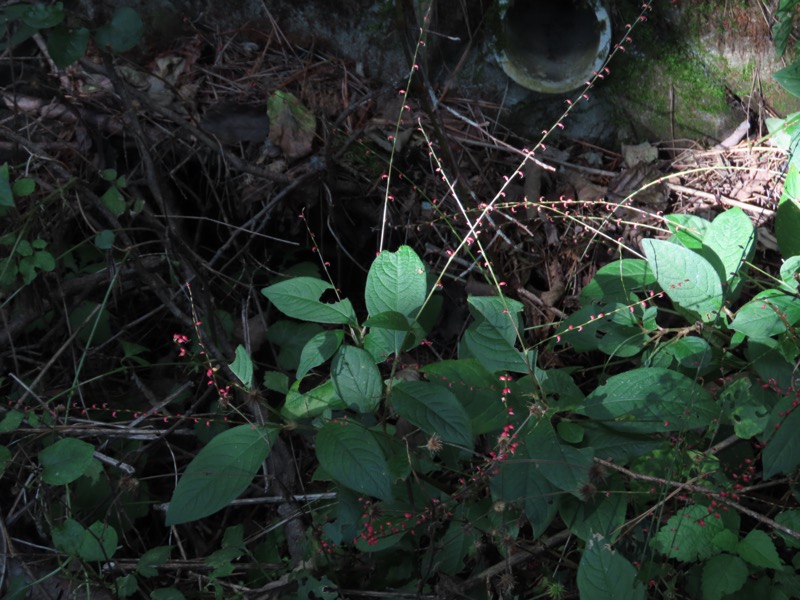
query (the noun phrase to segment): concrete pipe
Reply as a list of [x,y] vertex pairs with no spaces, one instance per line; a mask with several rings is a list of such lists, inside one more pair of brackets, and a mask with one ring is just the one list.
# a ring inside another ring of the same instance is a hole
[[567,92],[579,87],[592,77],[594,71],[599,71],[608,55],[611,37],[611,26],[607,11],[600,0],[498,0],[501,18],[497,52],[497,59],[507,75],[520,85],[531,90],[551,94]]

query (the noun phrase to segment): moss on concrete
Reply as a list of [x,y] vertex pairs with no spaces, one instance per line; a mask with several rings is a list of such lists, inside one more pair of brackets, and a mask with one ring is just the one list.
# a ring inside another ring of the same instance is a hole
[[[614,58],[609,85],[614,94],[622,127],[635,120],[633,136],[640,137],[645,133],[660,139],[706,136],[718,139],[727,135],[743,116],[743,111],[736,103],[735,96],[747,103],[756,90],[763,93],[766,102],[777,111],[783,113],[798,110],[800,101],[787,93],[770,76],[780,65],[775,56],[770,34],[753,3],[743,0],[682,0],[679,9],[664,3],[656,3],[646,23],[639,23],[631,33],[632,43],[628,43],[625,54]],[[633,3],[617,0],[612,6],[622,26],[636,21],[639,10]]]

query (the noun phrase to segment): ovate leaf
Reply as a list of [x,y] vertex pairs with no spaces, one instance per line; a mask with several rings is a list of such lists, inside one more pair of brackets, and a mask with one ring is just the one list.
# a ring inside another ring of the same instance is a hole
[[157,546],[143,553],[137,563],[137,573],[143,577],[153,577],[159,574],[156,567],[163,565],[170,557],[172,546]]
[[[796,96],[800,96],[800,64],[796,61],[790,64],[786,67],[774,72],[772,75],[775,80],[790,93]],[[785,17],[776,23],[776,28],[780,27],[781,38],[785,37],[783,32],[787,29],[787,20]],[[791,19],[788,19],[788,29],[791,30]],[[780,43],[780,37],[775,41]],[[782,46],[785,48],[785,42]],[[788,31],[785,35],[788,36]],[[791,17],[791,10],[789,12]]]
[[397,312],[408,317],[414,317],[424,303],[427,293],[427,285],[425,265],[409,246],[402,246],[395,252],[384,251],[380,253],[371,266],[368,274],[365,292],[365,301],[370,317],[389,311]]
[[446,388],[432,383],[421,381],[398,382],[392,389],[391,404],[399,415],[418,427],[429,436],[436,434],[445,442],[468,448],[472,448],[472,432],[469,417],[456,396]]
[[596,600],[645,600],[645,586],[637,580],[637,572],[633,565],[624,557],[612,549],[609,543],[602,535],[596,534],[588,543],[578,566],[577,579],[578,590],[581,598]]
[[51,56],[56,65],[60,68],[65,68],[84,56],[87,48],[90,36],[89,30],[84,27],[74,29],[62,26],[51,31],[47,39],[47,45]]
[[346,404],[338,395],[332,381],[328,381],[312,389],[302,393],[299,391],[300,381],[295,382],[286,394],[286,401],[281,411],[281,415],[285,418],[291,420],[303,418],[313,418],[333,410],[340,410],[346,408]]
[[229,366],[232,372],[247,389],[251,389],[253,385],[253,363],[246,349],[240,343],[235,350],[235,360]]
[[301,380],[310,371],[325,362],[332,357],[343,341],[343,332],[339,330],[321,332],[312,337],[304,346],[300,355],[300,360],[296,375],[297,380]]
[[717,259],[721,268],[718,273],[723,281],[731,282],[740,269],[743,262],[751,260],[754,254],[756,238],[755,229],[750,219],[740,208],[736,207],[727,210],[716,217],[709,227],[703,240],[703,255],[713,263],[712,257]]
[[641,433],[663,432],[709,426],[720,414],[720,410],[705,389],[686,376],[671,370],[659,368],[641,368],[631,370],[609,378],[605,384],[597,388],[586,397],[585,414],[595,420],[604,421],[605,426],[622,431]]
[[85,530],[78,551],[79,557],[87,561],[106,561],[113,557],[117,548],[118,536],[116,530],[111,526],[100,521],[96,521]]
[[737,551],[740,557],[749,564],[762,568],[777,569],[781,569],[783,563],[779,557],[773,541],[768,534],[760,530],[753,530],[748,533],[746,537],[740,541],[737,547]]
[[710,559],[704,564],[702,574],[702,584],[703,600],[720,600],[725,596],[740,590],[748,578],[748,569],[746,564],[738,557],[727,554],[721,554]]
[[705,258],[686,248],[662,240],[646,239],[641,242],[643,250],[660,286],[675,304],[695,313],[705,322],[711,322],[715,320],[722,306],[723,297],[721,280],[715,269]]
[[[371,329],[368,334],[365,346],[377,360],[412,347],[422,339],[422,330],[417,326],[418,335],[412,341],[408,337],[408,332],[413,329],[409,326],[417,319],[425,301],[428,287],[425,266],[415,252],[408,246],[401,246],[396,252],[382,251],[370,267],[365,288],[365,301],[370,318]],[[404,328],[399,316],[407,317]],[[385,313],[398,313],[394,316],[390,316]]]
[[665,216],[665,223],[673,234],[673,238],[669,241],[676,241],[688,248],[694,250],[699,250],[702,246],[702,241],[710,223],[706,220],[695,215],[683,214],[671,214]]
[[349,420],[336,420],[326,424],[319,430],[316,440],[316,454],[321,466],[328,475],[342,485],[356,491],[388,501],[392,501],[391,479],[387,462],[379,444],[370,431]]
[[705,560],[719,552],[713,541],[716,535],[726,527],[721,519],[716,519],[710,516],[706,507],[699,505],[693,505],[677,511],[657,533],[651,542],[655,549],[670,558],[685,562],[693,562],[699,560]]
[[800,428],[800,410],[795,409],[778,422],[778,429],[768,440],[762,456],[764,472],[763,476],[765,481],[778,474],[792,474],[800,465],[800,436],[798,432]]
[[118,7],[113,14],[110,22],[94,31],[95,42],[99,45],[108,47],[115,52],[125,52],[136,46],[142,38],[144,27],[143,22],[137,11],[129,7]]
[[273,303],[277,309],[290,317],[314,323],[345,324],[357,325],[356,317],[351,302],[346,299],[328,304],[321,301],[321,296],[326,292],[334,289],[331,285],[321,280],[309,277],[296,277],[270,286],[262,290],[262,294]]
[[279,431],[276,426],[258,427],[246,424],[225,431],[212,439],[192,460],[179,480],[169,504],[165,521],[168,526],[190,522],[210,515],[224,508],[244,491],[253,479],[254,475],[267,457]]
[[739,309],[734,320],[731,324],[731,328],[750,338],[767,338],[782,333],[800,320],[800,299],[796,296],[777,289],[769,289],[758,293],[752,300]]
[[[775,517],[775,521],[783,526],[796,532],[800,532],[800,510],[796,509],[792,509],[790,510],[782,511]],[[788,535],[779,529],[778,532],[784,541],[789,547],[797,549],[800,548],[800,539]]]
[[505,297],[470,297],[468,300],[470,312],[474,319],[463,337],[459,353],[459,358],[476,358],[489,372],[508,371],[527,374],[532,368],[521,351],[515,347],[522,325],[520,315],[524,306],[519,302]]
[[[797,231],[800,231],[800,200],[793,198],[786,198],[779,204],[775,220],[775,233],[780,251],[782,256],[787,259],[793,256],[800,255],[800,236]],[[800,61],[796,64],[800,65]]]
[[42,450],[39,454],[39,460],[42,467],[42,480],[46,483],[52,485],[63,485],[73,482],[85,473],[93,460],[94,446],[84,441],[73,438],[64,438]]
[[348,345],[344,345],[338,351],[331,364],[331,375],[335,389],[340,398],[350,407],[362,413],[370,413],[376,409],[381,400],[383,384],[379,371],[371,354],[363,349]]
[[583,289],[580,296],[582,306],[594,301],[599,301],[603,303],[616,302],[628,303],[631,294],[635,291],[649,288],[657,279],[645,260],[637,259],[625,259],[610,263],[599,269],[591,281]]

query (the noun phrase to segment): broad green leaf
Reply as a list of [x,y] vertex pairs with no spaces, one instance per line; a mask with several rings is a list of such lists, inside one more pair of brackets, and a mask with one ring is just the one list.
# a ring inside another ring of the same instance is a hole
[[474,319],[463,336],[459,351],[459,358],[476,358],[489,372],[508,371],[519,373],[527,373],[532,369],[525,357],[516,347],[517,340],[522,330],[520,314],[524,306],[517,301],[502,297],[473,297],[468,298],[469,309]]
[[399,415],[413,424],[430,436],[436,434],[446,443],[451,443],[466,448],[472,448],[472,433],[470,421],[467,413],[455,395],[445,387],[425,381],[409,381],[394,384],[390,400],[392,405]]
[[685,309],[697,313],[703,322],[714,322],[722,306],[723,296],[720,278],[712,265],[700,255],[686,248],[662,240],[646,239],[641,242],[643,250],[660,286],[673,302]]
[[0,168],[0,207],[9,207],[13,208],[15,205],[12,190],[9,179],[9,170],[8,163],[4,163]]
[[226,507],[244,491],[252,481],[254,476],[267,457],[280,430],[277,426],[256,427],[246,424],[225,431],[212,439],[192,460],[179,480],[169,504],[166,516],[166,525],[170,526],[194,521],[210,515]]
[[288,316],[294,318],[315,323],[344,324],[357,325],[356,317],[351,302],[346,299],[328,304],[320,301],[320,296],[334,287],[322,280],[308,277],[296,277],[272,285],[262,290],[262,294],[274,304],[276,308]]
[[725,552],[735,553],[739,541],[737,533],[736,533],[730,529],[724,529],[716,534],[713,539],[714,546]]
[[72,557],[77,557],[83,540],[86,529],[79,523],[73,519],[69,518],[52,528],[51,533],[53,544],[58,550]]
[[421,368],[430,381],[447,387],[458,399],[469,416],[473,436],[499,430],[506,424],[508,419],[506,408],[500,400],[501,390],[496,376],[492,375],[475,359],[440,361]]
[[717,216],[710,225],[703,239],[703,256],[713,264],[718,260],[720,264],[718,270],[721,280],[731,282],[738,273],[744,261],[750,261],[755,253],[755,244],[756,240],[755,229],[750,219],[740,208],[736,207],[727,210]]
[[534,539],[541,537],[558,512],[561,494],[542,474],[537,463],[527,457],[525,447],[521,445],[515,456],[503,461],[500,465],[498,474],[492,478],[490,485],[493,500],[512,504],[523,510],[531,525]]
[[686,376],[674,371],[660,368],[638,368],[610,377],[605,384],[596,389],[586,397],[585,414],[593,419],[603,421],[606,426],[616,430],[641,433],[652,433],[708,427],[720,414],[720,410],[705,389]]
[[94,33],[95,42],[100,46],[105,46],[116,52],[125,52],[136,46],[142,38],[144,27],[143,22],[137,11],[129,7],[118,7],[114,12],[110,22],[98,28]]
[[784,261],[780,268],[780,274],[782,281],[789,286],[789,291],[797,292],[800,285],[800,255],[791,257]]
[[135,574],[131,573],[131,574],[119,576],[114,579],[113,588],[118,597],[122,599],[128,598],[135,595],[139,591],[137,578]]
[[33,245],[28,240],[24,239],[20,239],[16,244],[15,251],[19,256],[28,257],[32,256],[34,251]]
[[649,288],[656,280],[655,275],[650,269],[646,261],[639,259],[625,259],[610,263],[599,269],[589,284],[584,287],[580,295],[581,304],[585,306],[591,302],[596,301],[604,303],[616,302],[627,303],[633,292]]
[[35,191],[36,187],[35,181],[31,178],[23,177],[15,181],[12,187],[12,191],[15,198],[27,197]]
[[78,556],[84,560],[89,561],[106,561],[113,557],[117,548],[118,536],[116,530],[111,526],[100,521],[96,521],[85,530],[81,543],[78,549]]
[[800,299],[796,296],[777,289],[768,289],[760,292],[750,301],[739,309],[730,327],[748,337],[757,339],[770,337],[784,332],[789,327],[800,321]]
[[[796,112],[789,115],[784,119],[772,118],[765,119],[765,123],[771,136],[771,141],[779,148],[787,152],[792,152],[800,134],[800,112]],[[796,164],[793,156],[788,170],[791,172],[792,166]]]
[[276,371],[265,371],[263,378],[263,385],[266,389],[286,395],[289,390],[289,377],[284,373]]
[[[409,246],[401,246],[396,252],[382,251],[370,267],[365,288],[365,301],[370,318],[380,319],[385,325],[389,322],[386,316],[378,317],[384,313],[398,313],[407,318],[407,322],[417,319],[426,297],[428,288],[425,266],[415,252]],[[393,327],[382,327],[373,325],[364,344],[377,361],[410,348],[407,337],[408,327],[398,330]],[[423,338],[420,333],[413,343],[418,343]]]
[[[772,76],[782,87],[795,96],[800,96],[800,62],[794,61],[786,67],[774,72]],[[791,18],[787,19],[785,18],[776,23],[776,28],[780,26],[782,33],[786,28],[786,24],[788,19],[788,29],[791,30]],[[780,43],[780,38],[775,41]],[[791,10],[788,16],[791,17]],[[782,45],[785,47],[785,43]]]
[[333,356],[343,341],[343,332],[340,330],[327,330],[319,333],[312,337],[305,345],[302,350],[297,370],[296,377],[300,381],[308,372],[324,363]]
[[797,231],[800,231],[800,199],[792,198],[788,198],[779,204],[775,219],[775,233],[780,251],[783,258],[787,259],[793,256],[800,255],[800,236]]
[[665,222],[669,229],[673,234],[675,240],[687,248],[694,250],[699,250],[702,246],[702,242],[706,232],[710,224],[707,220],[695,215],[683,214],[671,214],[665,216]]
[[22,422],[24,418],[24,414],[22,412],[15,410],[9,410],[0,423],[0,433],[8,433],[16,430]]
[[800,465],[800,435],[796,435],[800,428],[800,410],[793,410],[780,419],[776,425],[777,430],[769,439],[762,455],[762,461],[764,465],[764,481],[777,475],[793,475]]
[[158,576],[158,571],[156,567],[163,565],[170,557],[172,546],[158,546],[144,552],[138,560],[136,570],[138,574],[146,578]]
[[394,311],[385,311],[377,314],[368,318],[363,324],[365,327],[386,329],[394,331],[410,332],[412,328],[408,318],[401,313]]
[[253,374],[253,362],[246,349],[240,344],[236,346],[235,355],[235,359],[229,366],[232,372],[239,380],[246,389],[252,389],[254,383]]
[[703,600],[720,600],[725,596],[739,590],[746,582],[749,574],[747,566],[739,557],[728,554],[722,554],[711,558],[704,564],[702,574],[702,586]]
[[363,349],[348,345],[343,345],[334,356],[331,366],[331,377],[338,396],[351,408],[361,413],[371,413],[376,409],[382,399],[383,383],[379,371],[371,354]]
[[610,545],[602,535],[596,534],[587,544],[578,566],[577,579],[578,590],[581,598],[588,600],[642,600],[646,598],[644,585],[637,578],[637,572],[633,565],[624,557],[612,549]]
[[563,499],[559,513],[562,521],[578,538],[584,541],[590,540],[593,534],[601,534],[611,542],[615,541],[621,532],[621,527],[624,523],[627,506],[627,500],[624,493],[612,493],[608,495],[601,492],[591,498],[582,501],[570,496]]
[[[797,0],[781,0],[778,4],[777,10],[774,14],[775,19],[772,28],[772,34],[775,47],[778,56],[784,56],[794,20],[794,9],[797,3]],[[800,93],[796,93],[788,90],[795,95],[800,95]],[[797,92],[800,92],[800,88],[798,88]]]
[[85,473],[93,460],[94,446],[84,441],[73,438],[64,438],[42,450],[39,454],[39,460],[42,467],[42,480],[46,483],[52,485],[63,485],[73,482]]
[[425,300],[427,293],[427,283],[425,265],[413,250],[407,246],[402,246],[395,252],[384,251],[380,253],[371,266],[367,278],[365,293],[365,301],[370,317],[386,312],[396,312],[409,317],[415,317]]
[[705,560],[718,553],[718,549],[713,542],[714,537],[726,527],[721,519],[717,519],[710,515],[706,507],[699,505],[694,505],[678,510],[656,534],[651,543],[654,548],[666,556],[684,562],[692,562]]
[[51,5],[47,5],[43,3],[35,3],[27,4],[27,8],[21,17],[22,22],[31,27],[37,29],[44,29],[56,26],[64,20],[65,16],[64,8],[62,2],[57,2]]
[[[800,510],[796,509],[792,509],[790,510],[782,511],[775,517],[775,521],[783,526],[796,532],[800,532]],[[779,529],[777,529],[778,532],[789,547],[797,549],[800,548],[800,539],[795,538],[788,535]]]
[[126,207],[126,203],[124,198],[118,187],[116,185],[112,184],[106,192],[101,196],[101,200],[106,207],[115,217],[119,217],[125,213]]
[[65,68],[85,56],[90,36],[89,30],[85,27],[81,27],[74,29],[62,26],[51,31],[47,39],[47,45],[51,56],[56,65],[60,68]]
[[560,441],[548,419],[540,419],[530,430],[525,439],[527,449],[527,456],[536,461],[540,471],[558,490],[573,494],[577,498],[583,499],[582,493],[584,486],[589,483],[589,471],[593,464],[593,451],[589,448],[578,449]]
[[776,550],[774,543],[768,534],[760,530],[751,530],[744,539],[740,541],[737,547],[737,551],[740,557],[749,564],[762,568],[777,569],[781,569],[783,564]]
[[333,381],[329,380],[313,389],[301,393],[299,390],[300,386],[300,381],[295,382],[286,394],[286,401],[281,411],[281,416],[290,420],[305,418],[313,418],[323,414],[327,411],[341,410],[347,407],[346,403],[340,398],[335,389]]
[[387,462],[379,444],[370,431],[349,420],[336,420],[327,423],[319,430],[316,440],[316,455],[320,465],[329,476],[339,483],[353,490],[388,501],[392,501],[391,479]]
[[94,243],[97,248],[101,250],[108,250],[112,248],[115,240],[115,235],[114,231],[105,229],[107,230],[102,230],[95,236]]

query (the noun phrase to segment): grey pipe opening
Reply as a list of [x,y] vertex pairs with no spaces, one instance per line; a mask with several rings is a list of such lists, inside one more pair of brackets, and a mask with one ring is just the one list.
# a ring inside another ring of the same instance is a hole
[[610,24],[607,12],[599,0],[498,0],[502,15],[498,59],[507,75],[526,88],[547,93],[560,93],[577,88],[601,68],[608,54],[610,42]]

